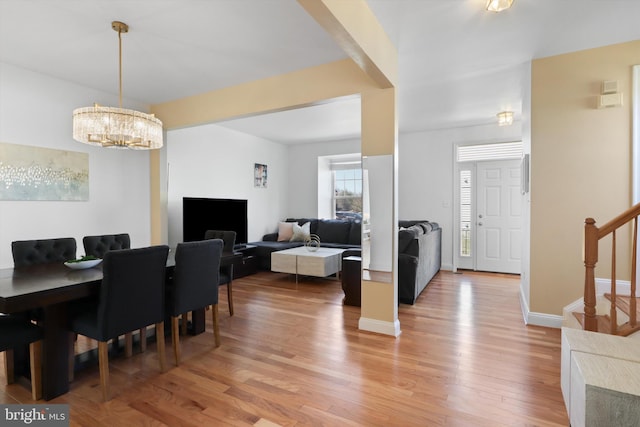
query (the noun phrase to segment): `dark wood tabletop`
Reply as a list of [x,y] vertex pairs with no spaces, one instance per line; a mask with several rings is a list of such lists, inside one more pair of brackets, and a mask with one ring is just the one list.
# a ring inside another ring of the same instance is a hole
[[63,264],[54,263],[20,268],[0,269],[0,312],[7,313],[13,313],[40,308],[50,305],[82,298],[97,293],[103,276],[102,269],[97,267],[81,270],[72,270]]

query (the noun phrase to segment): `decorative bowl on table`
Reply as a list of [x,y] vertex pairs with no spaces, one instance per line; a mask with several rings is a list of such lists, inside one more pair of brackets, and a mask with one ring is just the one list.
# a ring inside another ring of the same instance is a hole
[[87,256],[74,260],[71,260],[64,262],[64,265],[72,269],[77,270],[86,269],[94,267],[101,263],[103,259]]

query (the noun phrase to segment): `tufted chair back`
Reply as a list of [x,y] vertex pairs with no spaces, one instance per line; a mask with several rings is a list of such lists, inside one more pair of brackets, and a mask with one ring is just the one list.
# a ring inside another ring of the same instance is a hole
[[32,265],[59,262],[75,259],[77,246],[74,238],[57,238],[53,239],[16,241],[12,242],[12,253],[15,267],[23,267]]
[[220,239],[224,241],[223,253],[233,253],[235,244],[236,236],[236,231],[216,230],[206,230],[204,238],[205,240],[212,239]]
[[85,236],[83,239],[83,243],[86,255],[91,255],[100,258],[104,258],[104,254],[108,251],[113,250],[126,249],[130,249],[130,236],[126,233],[121,234],[102,235],[90,236]]

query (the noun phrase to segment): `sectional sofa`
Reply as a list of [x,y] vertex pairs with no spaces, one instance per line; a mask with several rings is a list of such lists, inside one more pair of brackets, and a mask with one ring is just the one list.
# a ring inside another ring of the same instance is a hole
[[278,232],[267,234],[263,236],[262,241],[248,243],[256,246],[255,255],[259,261],[259,267],[266,270],[271,270],[271,252],[278,251],[305,245],[303,238],[291,240],[291,235],[285,231],[287,228],[287,223],[302,226],[308,223],[308,233],[317,235],[320,238],[321,246],[331,248],[347,249],[360,248],[361,244],[361,223],[356,221],[308,218],[289,218],[278,224]]
[[[441,239],[442,231],[437,223],[421,220],[399,221],[398,250],[398,292],[399,302],[407,304],[414,304],[416,299],[439,270],[441,265]],[[271,270],[271,252],[297,247],[304,245],[304,238],[292,236],[292,228],[299,230],[303,226],[308,227],[305,232],[319,236],[322,247],[349,249],[361,249],[361,225],[359,221],[307,218],[288,218],[284,221],[279,223],[277,232],[264,235],[262,241],[248,243],[256,246],[254,253],[258,260],[258,264],[261,269]]]

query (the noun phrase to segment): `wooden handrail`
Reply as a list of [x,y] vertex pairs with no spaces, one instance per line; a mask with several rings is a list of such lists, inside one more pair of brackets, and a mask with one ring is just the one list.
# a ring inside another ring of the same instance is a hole
[[598,239],[603,238],[614,230],[624,225],[636,217],[640,215],[640,203],[638,203],[605,224],[599,228]]
[[[584,257],[585,273],[584,300],[583,329],[591,331],[598,331],[598,318],[603,316],[597,316],[596,309],[595,267],[598,261],[598,250],[599,240],[612,233],[612,243],[611,292],[610,296],[611,304],[611,310],[607,320],[610,326],[608,332],[612,334],[627,334],[640,329],[636,317],[636,266],[638,217],[640,216],[640,202],[600,227],[596,227],[594,218],[585,218],[584,241]],[[625,225],[633,219],[633,242],[631,266],[631,292],[629,298],[629,320],[622,331],[617,324],[617,305],[616,300],[617,296],[616,283],[616,230]]]

